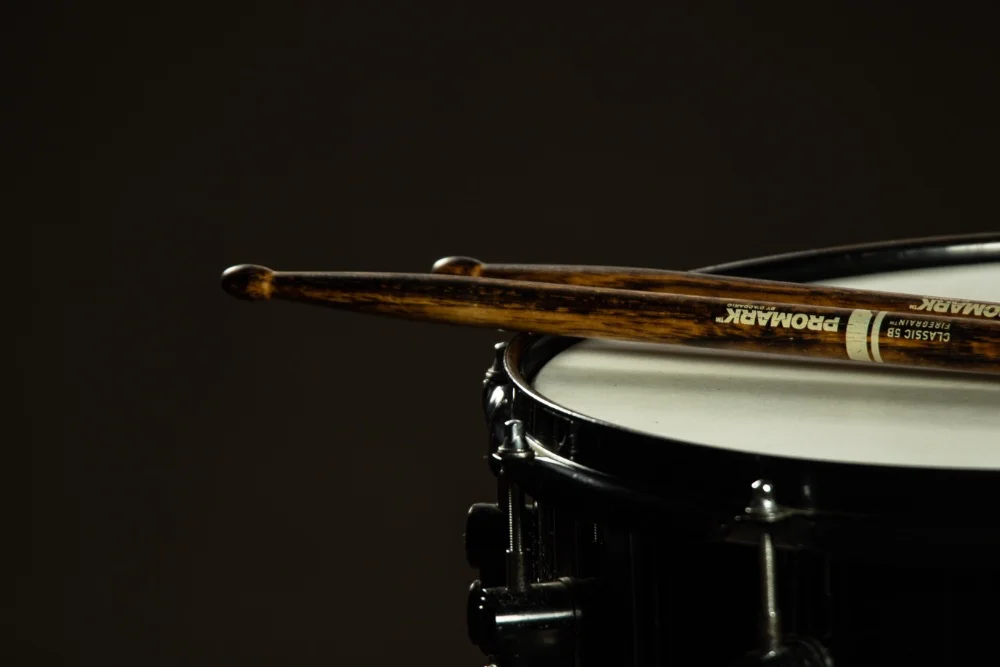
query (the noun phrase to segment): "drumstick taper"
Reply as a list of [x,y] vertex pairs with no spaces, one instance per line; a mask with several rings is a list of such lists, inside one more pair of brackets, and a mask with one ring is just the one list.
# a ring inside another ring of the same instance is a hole
[[233,296],[250,300],[283,300],[419,321],[577,337],[649,342],[800,357],[991,373],[1000,373],[1000,324],[990,321],[848,308],[715,298],[450,275],[391,273],[322,272],[278,272],[261,266],[241,265],[228,268],[222,275],[222,287]]
[[455,256],[440,259],[433,266],[432,273],[595,287],[657,292],[740,300],[757,300],[784,303],[797,303],[844,308],[862,308],[907,313],[914,316],[928,315],[1000,320],[1000,303],[835,287],[767,280],[729,277],[678,271],[618,267],[545,264],[493,264],[466,257]]

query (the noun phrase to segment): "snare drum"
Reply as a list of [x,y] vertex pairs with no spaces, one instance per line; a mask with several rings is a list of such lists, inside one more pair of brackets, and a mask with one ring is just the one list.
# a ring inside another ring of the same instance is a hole
[[[480,575],[469,595],[469,636],[498,665],[729,665],[740,662],[811,665],[987,664],[998,660],[992,633],[1000,620],[995,601],[1000,588],[1000,539],[995,508],[1000,494],[1000,383],[994,377],[816,362],[764,360],[760,357],[629,343],[520,335],[497,349],[497,360],[486,375],[484,406],[490,433],[488,460],[498,479],[498,502],[473,505],[466,530],[467,556]],[[703,269],[711,273],[1000,302],[1000,233],[881,244],[781,256]]]

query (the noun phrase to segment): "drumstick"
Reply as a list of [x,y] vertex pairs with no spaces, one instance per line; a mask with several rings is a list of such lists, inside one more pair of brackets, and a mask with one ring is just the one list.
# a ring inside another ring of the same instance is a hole
[[989,321],[835,307],[736,300],[452,275],[392,273],[318,272],[277,272],[261,266],[241,265],[228,268],[222,275],[222,287],[233,296],[250,300],[283,300],[419,321],[576,337],[662,343],[698,347],[905,366],[998,373],[1000,368],[1000,324]]
[[926,315],[994,319],[1000,317],[1000,303],[844,288],[756,279],[724,277],[691,272],[617,267],[528,264],[488,264],[469,257],[446,257],[433,264],[432,273],[526,281],[633,290],[741,300],[760,300],[781,303],[801,303],[842,308],[860,308],[908,313],[916,317]]

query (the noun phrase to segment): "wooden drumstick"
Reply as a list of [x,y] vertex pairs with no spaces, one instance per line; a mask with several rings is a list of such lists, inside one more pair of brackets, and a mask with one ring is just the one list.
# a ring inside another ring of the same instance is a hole
[[237,265],[223,272],[222,287],[233,296],[250,300],[285,300],[412,320],[576,337],[652,342],[707,348],[917,367],[1000,373],[1000,324],[988,321],[848,308],[714,298],[450,275],[387,273],[316,272],[277,272],[261,266]]
[[842,308],[861,308],[907,313],[916,317],[926,315],[975,318],[1000,320],[1000,303],[865,290],[756,279],[724,277],[690,272],[619,267],[529,264],[488,264],[472,258],[455,256],[440,259],[433,265],[432,272],[437,274],[506,279],[535,282],[668,293],[717,298],[756,300],[784,303],[799,303]]

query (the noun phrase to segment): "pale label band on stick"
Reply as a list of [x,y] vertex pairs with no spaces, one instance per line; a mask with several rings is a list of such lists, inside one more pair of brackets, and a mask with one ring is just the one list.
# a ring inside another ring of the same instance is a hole
[[886,313],[885,311],[879,311],[875,317],[871,331],[871,351],[873,360],[878,363],[883,363],[879,347],[881,326]]
[[856,361],[871,362],[871,357],[868,351],[868,334],[873,315],[872,311],[868,310],[856,309],[851,314],[847,323],[845,340],[848,357],[852,360]]

